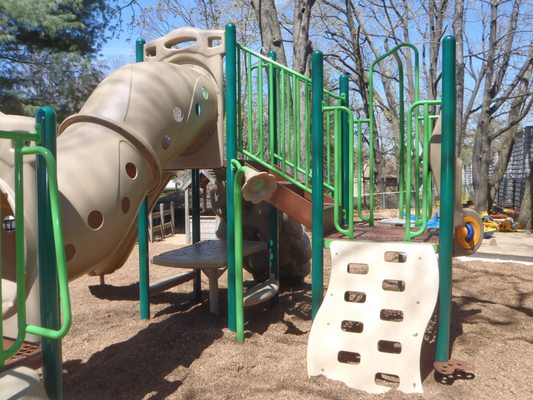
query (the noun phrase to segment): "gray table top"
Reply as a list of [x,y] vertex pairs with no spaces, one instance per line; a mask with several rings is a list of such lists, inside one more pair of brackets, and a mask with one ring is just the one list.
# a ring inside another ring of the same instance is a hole
[[[151,260],[153,264],[170,267],[199,269],[216,268],[222,268],[227,266],[227,242],[224,240],[205,240],[180,248],[152,256]],[[267,249],[266,242],[250,241],[243,241],[243,256],[247,256],[261,251]]]

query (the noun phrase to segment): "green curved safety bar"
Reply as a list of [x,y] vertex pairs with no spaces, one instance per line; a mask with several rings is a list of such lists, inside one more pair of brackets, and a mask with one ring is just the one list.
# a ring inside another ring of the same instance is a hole
[[[21,346],[27,333],[33,334],[52,339],[59,339],[65,336],[71,325],[71,314],[70,299],[68,289],[68,281],[64,251],[64,245],[62,233],[57,178],[57,171],[55,159],[49,150],[40,146],[24,147],[24,140],[37,140],[41,137],[37,134],[14,132],[1,132],[0,137],[13,139],[15,143],[15,223],[17,227],[15,231],[16,249],[16,270],[17,296],[16,300],[18,317],[17,318],[18,331],[17,336],[11,346],[5,349],[0,349],[0,366],[7,359],[13,356]],[[26,317],[25,296],[26,292],[24,254],[24,212],[22,159],[24,155],[35,155],[42,156],[46,163],[49,173],[49,190],[51,205],[52,226],[54,238],[54,244],[57,260],[59,286],[61,299],[61,306],[63,313],[63,322],[61,328],[57,330],[27,324]]]
[[[354,141],[353,137],[354,127],[354,120],[352,110],[345,106],[328,106],[323,108],[324,112],[332,111],[335,113],[334,146],[334,178],[335,184],[334,197],[334,223],[338,232],[349,237],[349,239],[353,239],[354,233],[354,204],[353,200],[354,162],[353,151]],[[347,213],[346,217],[348,224],[347,230],[341,226],[339,222],[340,221],[339,210],[341,206],[343,197],[341,148],[342,144],[342,130],[341,113],[347,114],[348,128],[349,153],[348,162],[348,179],[349,181],[347,190],[349,194],[348,198]]]
[[[429,106],[441,105],[441,100],[424,100],[413,103],[408,109],[407,128],[407,142],[410,146],[413,140],[412,127],[412,117],[415,110],[422,106],[424,107],[423,118],[424,124],[423,147],[423,157],[422,161],[423,165],[422,188],[422,214],[423,216],[421,226],[417,231],[411,231],[410,225],[411,207],[411,200],[412,160],[412,152],[407,150],[406,181],[406,195],[405,238],[408,242],[413,238],[420,235],[425,232],[427,226],[428,216],[432,213],[428,212],[431,198],[431,172],[429,169],[429,144],[432,132],[432,126],[429,111]],[[415,152],[419,154],[419,139],[417,135],[415,139]],[[415,225],[418,221],[418,208],[415,213]],[[418,124],[418,118],[416,118],[416,124]]]
[[[414,72],[415,74],[415,91],[414,102],[419,101],[419,53],[417,47],[410,43],[400,43],[376,59],[371,65],[369,71],[369,174],[370,178],[369,191],[369,205],[370,213],[368,219],[369,224],[373,225],[374,200],[373,197],[374,189],[373,185],[374,167],[374,151],[373,147],[374,135],[374,85],[373,78],[375,66],[380,62],[392,55],[397,60],[399,71],[399,99],[400,111],[399,120],[401,137],[400,138],[400,151],[399,160],[400,164],[399,179],[400,187],[399,212],[401,217],[403,206],[403,165],[405,150],[404,140],[405,136],[404,109],[403,110],[404,96],[403,71],[403,64],[397,53],[402,47],[407,47],[413,50],[415,58]],[[361,199],[361,193],[359,195]]]
[[23,155],[37,155],[43,157],[46,163],[48,171],[49,189],[51,208],[52,225],[54,240],[54,245],[57,261],[58,281],[63,320],[61,326],[58,330],[51,329],[29,324],[26,325],[26,332],[51,339],[59,339],[65,336],[70,328],[72,321],[70,299],[68,288],[68,279],[64,249],[64,243],[63,239],[59,197],[58,190],[56,161],[51,152],[46,148],[39,146],[24,147],[21,151]]

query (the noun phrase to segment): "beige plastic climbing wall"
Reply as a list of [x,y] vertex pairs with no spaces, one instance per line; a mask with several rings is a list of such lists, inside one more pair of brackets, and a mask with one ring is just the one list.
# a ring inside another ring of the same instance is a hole
[[332,266],[329,286],[322,305],[316,316],[311,329],[308,345],[307,362],[309,376],[323,375],[331,379],[342,381],[351,387],[373,393],[383,393],[393,388],[408,393],[422,392],[419,359],[424,332],[435,305],[438,292],[438,267],[436,254],[432,246],[425,244],[390,243],[370,243],[343,241],[336,241],[331,244]]

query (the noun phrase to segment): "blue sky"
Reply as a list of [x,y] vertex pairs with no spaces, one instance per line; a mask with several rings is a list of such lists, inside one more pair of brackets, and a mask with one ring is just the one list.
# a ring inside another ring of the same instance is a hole
[[[101,51],[101,59],[102,59],[113,64],[126,64],[135,60],[135,40],[142,36],[141,29],[137,26],[131,27],[126,25],[132,18],[135,12],[138,17],[139,11],[138,7],[134,9],[130,7],[124,9],[122,13],[122,17],[125,22],[122,32],[111,40],[105,43]],[[142,7],[146,7],[156,4],[158,0],[138,0],[138,4]],[[116,68],[118,65],[114,65]]]

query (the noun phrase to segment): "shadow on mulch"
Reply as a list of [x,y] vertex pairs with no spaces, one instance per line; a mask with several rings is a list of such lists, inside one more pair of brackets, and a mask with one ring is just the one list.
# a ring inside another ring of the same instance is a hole
[[[65,362],[63,367],[65,374],[64,385],[65,399],[125,399],[123,392],[124,385],[133,386],[135,391],[128,387],[128,400],[140,399],[149,394],[151,399],[163,399],[177,390],[183,384],[182,380],[169,381],[164,378],[177,368],[187,368],[195,360],[217,339],[222,337],[226,318],[217,317],[210,313],[208,303],[204,300],[200,303],[195,303],[191,294],[167,291],[151,297],[150,304],[168,304],[152,317],[157,318],[168,315],[163,321],[148,320],[149,325],[134,336],[122,342],[113,344],[93,354],[86,363],[76,360]],[[139,297],[138,283],[125,286],[99,285],[89,287],[91,294],[100,299],[113,300],[138,301]],[[203,292],[203,299],[207,298],[207,292]]]
[[[249,337],[252,333],[261,335],[266,332],[271,325],[278,322],[283,323],[286,327],[285,334],[301,336],[308,333],[297,328],[295,324],[288,319],[293,316],[303,320],[311,320],[311,285],[306,283],[289,286],[282,286],[279,295],[268,302],[245,309],[245,336]],[[252,282],[245,282],[243,286],[251,286]]]
[[[149,325],[134,336],[122,342],[113,344],[95,353],[84,363],[78,360],[64,362],[64,392],[67,399],[89,399],[108,400],[125,399],[122,389],[125,385],[132,385],[135,389],[133,398],[129,387],[129,400],[141,399],[149,395],[153,399],[163,399],[172,394],[181,386],[187,375],[187,368],[215,341],[223,336],[223,330],[226,326],[227,316],[225,312],[217,317],[209,312],[208,291],[202,291],[202,303],[194,303],[193,293],[178,293],[167,291],[151,297],[149,303],[168,305],[155,314],[153,318],[166,318],[161,321],[152,320]],[[284,287],[275,301],[250,308],[245,311],[246,330],[250,333],[262,335],[273,324],[280,321],[287,326],[286,334],[295,335],[303,335],[308,333],[297,328],[287,317],[292,316],[309,320],[311,316],[310,284],[301,284],[291,287]],[[138,283],[126,286],[98,285],[88,287],[91,294],[100,299],[124,301],[138,301],[139,296]],[[165,377],[177,369],[179,374],[179,368],[183,366],[183,378],[168,381]],[[221,305],[227,303],[227,289],[221,288],[219,292]]]

